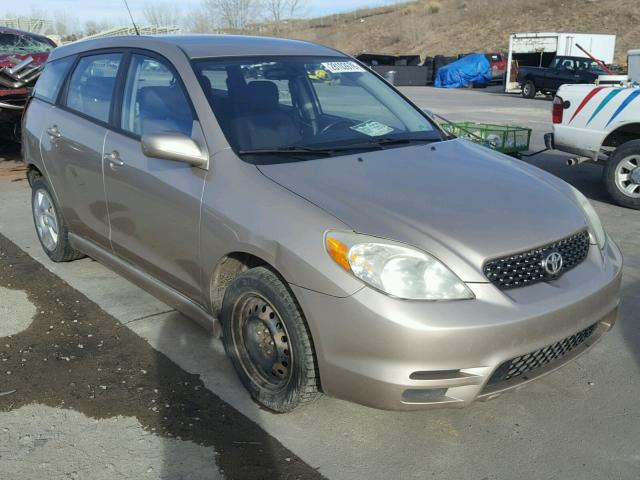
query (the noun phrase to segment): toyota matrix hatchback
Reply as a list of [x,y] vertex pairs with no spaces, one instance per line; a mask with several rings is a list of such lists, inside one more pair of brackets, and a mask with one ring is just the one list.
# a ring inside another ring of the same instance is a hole
[[42,246],[52,261],[68,261],[88,255],[112,268],[220,336],[243,384],[261,405],[282,413],[315,399],[320,392],[379,408],[404,409],[467,405],[477,399],[489,399],[551,371],[588,349],[614,324],[619,300],[621,257],[585,196],[554,176],[464,140],[449,137],[429,117],[378,76],[339,51],[310,43],[267,38],[223,36],[121,37],[80,42],[53,50],[26,113],[23,144],[32,192],[33,220]]

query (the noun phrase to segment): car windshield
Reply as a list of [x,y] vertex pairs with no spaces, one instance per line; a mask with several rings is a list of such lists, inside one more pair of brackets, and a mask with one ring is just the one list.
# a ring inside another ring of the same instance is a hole
[[424,114],[395,92],[388,84],[354,61],[343,57],[260,57],[256,58],[210,59],[195,61],[195,68],[214,112],[230,144],[240,153],[281,153],[286,150],[293,154],[320,152],[332,154],[360,148],[379,148],[405,143],[436,141],[443,137]]
[[49,52],[55,47],[45,39],[36,37],[29,35],[25,35],[9,33],[0,33],[0,54],[23,54]]

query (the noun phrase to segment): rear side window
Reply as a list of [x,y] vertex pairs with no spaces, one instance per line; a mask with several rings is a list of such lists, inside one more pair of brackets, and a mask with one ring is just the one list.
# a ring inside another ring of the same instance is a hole
[[66,106],[71,109],[103,122],[108,122],[110,109],[115,87],[117,73],[122,57],[121,53],[109,53],[84,57],[80,59],[71,77],[68,87]]
[[68,57],[53,62],[47,63],[35,86],[34,96],[38,98],[49,102],[54,103],[58,95],[59,90],[74,59],[72,57]]

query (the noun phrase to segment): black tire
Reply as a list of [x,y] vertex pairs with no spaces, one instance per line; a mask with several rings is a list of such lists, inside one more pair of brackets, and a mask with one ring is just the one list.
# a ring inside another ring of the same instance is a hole
[[302,312],[289,289],[274,272],[264,267],[257,267],[244,272],[236,277],[225,292],[220,316],[225,349],[245,387],[259,404],[273,411],[282,413],[291,411],[297,407],[311,402],[320,396],[318,371],[310,333]]
[[[608,159],[603,174],[603,179],[608,192],[614,201],[618,204],[625,207],[635,209],[640,209],[640,167],[640,140],[633,140],[620,145]],[[635,181],[629,177],[629,183],[621,181],[617,178],[620,173],[627,175],[633,170],[630,166],[635,166]],[[622,187],[626,186],[631,189],[633,184],[637,185],[632,193],[625,192]]]
[[529,80],[523,85],[522,90],[522,96],[525,98],[531,99],[535,97],[537,92],[537,90],[535,84],[532,80]]
[[[67,262],[83,258],[85,255],[71,247],[68,237],[68,229],[48,182],[42,176],[36,176],[31,183],[32,193],[32,214],[37,235],[43,249],[49,258],[55,262]],[[51,205],[50,213],[57,220],[57,238],[54,246],[46,242],[41,234],[36,216],[36,197],[40,191],[46,192]]]

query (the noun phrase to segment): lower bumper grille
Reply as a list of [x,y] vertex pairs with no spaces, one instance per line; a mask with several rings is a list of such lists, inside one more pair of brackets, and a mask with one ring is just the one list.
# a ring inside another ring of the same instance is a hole
[[489,380],[487,385],[493,385],[518,377],[531,373],[538,369],[557,361],[586,341],[592,335],[598,325],[595,324],[554,344],[524,355],[516,357],[500,365],[495,371]]

